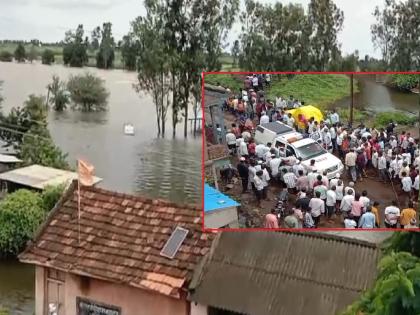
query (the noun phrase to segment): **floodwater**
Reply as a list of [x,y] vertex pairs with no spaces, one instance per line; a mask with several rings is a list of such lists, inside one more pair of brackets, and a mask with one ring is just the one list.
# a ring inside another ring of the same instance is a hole
[[[359,83],[359,88],[360,92],[354,95],[354,102],[355,108],[368,110],[375,112],[392,111],[394,110],[407,112],[418,115],[420,109],[419,100],[420,95],[408,92],[406,93],[376,82],[378,78],[379,81],[383,79],[382,77],[376,77],[376,75],[365,75],[361,74],[353,76]],[[349,96],[340,100],[334,104],[334,106],[343,107],[348,107],[351,101]]]
[[[51,111],[49,115],[49,129],[56,144],[65,152],[69,154],[68,161],[75,167],[77,158],[85,158],[95,166],[95,174],[105,180],[98,186],[118,191],[168,199],[181,203],[201,203],[201,137],[194,137],[191,133],[186,140],[183,136],[183,124],[179,124],[176,138],[172,139],[171,112],[168,113],[167,134],[165,139],[157,137],[155,110],[151,97],[145,94],[140,95],[135,92],[132,86],[136,81],[136,73],[119,70],[101,70],[94,68],[69,68],[59,65],[48,66],[39,64],[0,63],[0,80],[3,84],[1,93],[5,100],[2,104],[3,112],[7,113],[13,106],[21,106],[29,94],[47,94],[46,86],[50,83],[54,74],[66,81],[70,75],[78,74],[88,71],[97,75],[103,79],[110,94],[108,111],[101,113],[84,113],[68,110],[62,113]],[[33,314],[33,268],[16,263],[5,263],[0,261],[0,306],[12,307],[12,314]],[[123,126],[126,122],[135,126],[135,136],[123,135]]]

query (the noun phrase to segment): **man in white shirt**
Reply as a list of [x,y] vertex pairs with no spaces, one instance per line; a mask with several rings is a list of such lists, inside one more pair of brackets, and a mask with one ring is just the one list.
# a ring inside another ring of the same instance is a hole
[[320,199],[320,192],[316,192],[315,195],[315,197],[311,199],[309,203],[309,207],[311,208],[311,215],[315,223],[315,227],[317,227],[319,223],[321,215],[322,214],[325,212],[325,206],[324,201]]
[[255,149],[257,157],[260,159],[264,159],[263,158],[265,154],[265,153],[269,151],[269,149],[266,145],[262,144],[258,144]]
[[259,90],[258,89],[258,79],[257,75],[254,75],[252,78],[252,84],[255,91]]
[[340,180],[340,175],[338,172],[335,177],[336,178],[331,179],[328,187],[337,186],[337,185]]
[[281,158],[279,157],[274,157],[276,158],[272,158],[269,164],[271,170],[271,174],[273,178],[278,179],[279,169],[280,164],[281,162]]
[[348,214],[351,210],[352,206],[352,202],[354,201],[354,194],[353,190],[350,189],[347,193],[343,198],[340,205],[340,209],[344,214]]
[[293,118],[291,113],[288,113],[288,116],[287,125],[293,128],[295,123],[295,119]]
[[352,192],[353,197],[355,195],[354,182],[349,182],[348,186],[346,186],[344,190],[344,193],[346,196],[351,189]]
[[317,180],[317,178],[319,174],[318,174],[316,169],[315,168],[312,172],[308,173],[309,188],[308,190],[310,193],[313,189],[313,187],[315,183]]
[[262,112],[262,115],[260,119],[260,125],[263,124],[269,123],[270,121],[270,119],[266,112],[264,112],[266,111]]
[[388,228],[397,228],[398,218],[399,220],[400,214],[400,210],[397,206],[397,202],[394,200],[393,202],[392,200],[392,205],[385,208],[385,226]]
[[382,150],[380,153],[379,151],[378,164],[378,168],[379,174],[381,181],[386,182],[387,182],[387,163],[386,158],[383,153]]
[[419,194],[419,175],[417,172],[417,176],[415,178],[413,186],[414,192],[415,194],[413,195],[418,196]]
[[405,193],[409,195],[410,199],[411,198],[412,182],[411,177],[408,176],[406,172],[402,172],[402,180],[401,178],[402,189]]
[[236,153],[236,137],[234,133],[233,133],[231,129],[230,129],[226,135],[226,142],[229,149],[232,154],[235,153]]
[[364,209],[367,209],[368,206],[370,206],[370,200],[367,196],[367,192],[365,189],[363,192],[362,190],[362,195],[359,200],[363,203]]
[[353,218],[353,215],[350,213],[348,217],[344,219],[344,225],[346,229],[355,229],[357,227],[357,223],[356,222]]
[[284,172],[283,179],[283,180],[287,187],[290,193],[291,192],[293,192],[290,190],[295,190],[296,186],[297,177],[296,176],[292,171],[288,171],[287,169],[283,169],[283,174]]
[[330,190],[327,191],[326,197],[326,202],[327,216],[329,220],[331,219],[332,215],[335,211],[336,203],[336,194],[335,189],[336,191],[336,186],[332,186]]
[[306,171],[304,167],[301,163],[301,158],[298,158],[298,160],[296,162],[292,167],[294,174],[298,177],[299,175],[299,171],[301,170],[305,175],[306,173]]
[[243,138],[239,138],[242,140],[239,145],[238,152],[240,157],[244,157],[249,155],[248,151],[247,144],[244,140]]
[[263,190],[263,199],[267,199],[267,191],[270,179],[270,176],[267,169],[265,165],[262,165],[262,169],[263,173],[261,178],[263,182],[264,187]]
[[351,147],[350,152],[347,153],[345,157],[345,165],[346,167],[349,171],[353,182],[357,182],[356,163],[357,155],[354,150],[354,148],[352,148]]
[[331,124],[336,124],[340,122],[339,114],[337,113],[335,109],[334,109],[331,115],[330,114],[330,118]]
[[327,127],[326,126],[323,130],[322,136],[322,140],[324,145],[324,148],[330,153],[332,153],[333,150],[331,149],[333,148],[332,143],[332,138],[330,133]]
[[254,177],[253,179],[255,187],[255,191],[258,205],[260,208],[261,204],[261,201],[263,198],[264,183],[262,179],[263,173],[263,171],[258,171]]

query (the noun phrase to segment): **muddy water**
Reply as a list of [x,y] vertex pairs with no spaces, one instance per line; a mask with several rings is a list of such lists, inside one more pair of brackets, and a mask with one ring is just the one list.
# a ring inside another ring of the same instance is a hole
[[[150,96],[136,94],[132,87],[136,80],[136,73],[117,70],[107,71],[93,68],[85,69],[66,68],[60,65],[48,66],[37,64],[0,63],[0,80],[3,84],[1,93],[5,99],[2,105],[3,111],[8,112],[13,106],[21,106],[29,94],[47,94],[46,88],[54,74],[65,80],[70,76],[88,71],[104,79],[106,86],[110,93],[108,111],[103,113],[82,113],[69,110],[63,113],[49,112],[49,129],[54,140],[61,149],[69,154],[69,162],[75,166],[77,158],[85,158],[95,166],[96,175],[105,179],[99,186],[122,192],[141,194],[168,199],[182,203],[201,203],[201,175],[200,171],[201,155],[201,138],[190,135],[188,139],[183,139],[183,125],[179,125],[177,138],[173,139],[170,121],[171,113],[168,113],[167,135],[165,139],[157,138],[157,130],[155,126],[155,110]],[[16,262],[8,263],[0,262],[0,308],[2,305],[13,309],[12,314],[33,314],[34,282],[33,267],[24,266]],[[135,128],[135,136],[125,136],[122,131],[124,123],[132,123]]]
[[[376,112],[389,111],[395,110],[418,114],[420,109],[419,102],[419,95],[412,93],[405,93],[377,82],[377,79],[375,75],[355,75],[354,79],[358,80],[360,93],[355,94],[354,99],[355,108],[364,109]],[[340,107],[348,107],[350,104],[350,96],[335,103],[333,106]]]

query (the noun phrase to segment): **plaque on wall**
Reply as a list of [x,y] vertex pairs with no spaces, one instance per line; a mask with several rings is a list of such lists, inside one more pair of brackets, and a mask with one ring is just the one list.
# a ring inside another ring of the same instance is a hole
[[121,315],[121,308],[117,306],[109,305],[102,303],[83,298],[79,297],[76,297],[76,303],[77,315]]

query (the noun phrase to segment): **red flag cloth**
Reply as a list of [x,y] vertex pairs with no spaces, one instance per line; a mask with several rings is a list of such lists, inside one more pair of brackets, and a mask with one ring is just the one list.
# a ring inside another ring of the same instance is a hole
[[88,186],[92,186],[94,181],[94,166],[88,162],[83,160],[78,160],[78,174],[79,182],[81,185]]

